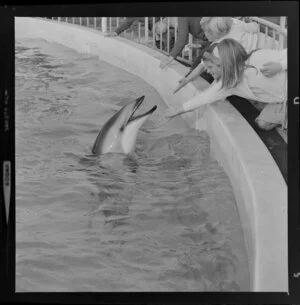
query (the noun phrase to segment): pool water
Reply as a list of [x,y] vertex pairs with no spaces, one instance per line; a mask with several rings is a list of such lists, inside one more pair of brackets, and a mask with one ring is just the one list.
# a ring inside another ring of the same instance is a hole
[[[182,118],[178,117],[163,125],[159,124],[166,106],[156,90],[139,78],[89,55],[80,54],[69,48],[40,39],[26,39],[16,41],[16,216],[16,292],[66,291],[71,292],[152,291],[234,291],[249,290],[249,270],[243,232],[231,184],[223,169],[210,155],[208,134],[204,131],[191,130]],[[141,96],[146,96],[140,110],[142,112],[158,104],[157,109],[139,132],[135,152],[128,156],[111,153],[96,157],[91,154],[91,148],[101,127],[121,106]]]

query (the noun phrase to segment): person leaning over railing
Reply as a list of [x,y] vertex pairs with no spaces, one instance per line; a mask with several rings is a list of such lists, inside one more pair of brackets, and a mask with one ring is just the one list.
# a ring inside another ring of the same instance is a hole
[[[172,44],[171,41],[173,42],[174,38],[174,28],[175,30],[178,26],[178,17],[166,17],[161,20],[155,23],[153,31],[154,31],[155,37],[155,44],[157,48],[160,48],[160,44],[161,36],[163,41],[166,40],[166,37],[165,37],[168,30],[168,26],[169,26],[169,30],[170,38],[169,36],[170,41],[166,43],[168,43]],[[164,50],[164,46],[162,46],[163,48]],[[173,31],[170,30],[172,29]]]
[[[212,44],[217,43],[224,39],[229,38],[235,39],[240,42],[247,52],[251,52],[253,50],[257,48],[258,43],[259,25],[254,22],[246,23],[242,21],[235,19],[231,17],[203,17],[200,22],[206,37]],[[200,75],[209,82],[213,82],[213,79],[205,73],[204,67],[201,63],[202,57],[205,52],[210,52],[212,46],[208,45],[207,47],[203,49],[193,63],[187,75],[179,81],[179,84],[175,90],[174,93],[181,89],[184,86],[191,81],[195,79]]]
[[[105,37],[112,37],[120,35],[120,34],[126,30],[131,27],[132,24],[136,21],[143,23],[145,23],[145,17],[126,17],[125,21],[120,24],[113,32],[109,33],[106,34]],[[149,30],[152,30],[153,24],[153,19],[151,16],[148,21],[148,26]],[[154,17],[156,22],[160,20],[160,17]]]
[[168,110],[164,117],[171,118],[193,110],[206,104],[225,99],[229,96],[234,95],[264,103],[266,105],[255,120],[256,124],[263,130],[270,130],[281,124],[284,113],[284,104],[287,98],[287,88],[286,84],[287,78],[287,49],[281,50],[262,49],[253,51],[248,54],[240,43],[234,39],[225,39],[216,44],[212,53],[205,52],[203,56],[203,63],[208,72],[214,77],[214,82],[205,90],[201,92],[183,104],[183,109],[175,114],[171,115]]
[[185,46],[188,42],[188,38],[189,32],[194,38],[198,38],[200,40],[200,44],[206,45],[208,43],[207,39],[204,34],[203,30],[200,24],[200,21],[202,17],[178,17],[178,31],[177,40],[168,57],[160,62],[160,67],[163,69],[173,62],[180,53],[181,53]]

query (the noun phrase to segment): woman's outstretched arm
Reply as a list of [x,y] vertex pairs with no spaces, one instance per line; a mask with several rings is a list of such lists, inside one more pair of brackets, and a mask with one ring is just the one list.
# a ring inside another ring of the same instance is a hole
[[190,111],[195,109],[206,104],[208,104],[219,100],[223,100],[227,97],[233,94],[230,90],[225,89],[221,89],[221,82],[214,82],[205,90],[201,92],[186,102],[182,105],[184,111]]

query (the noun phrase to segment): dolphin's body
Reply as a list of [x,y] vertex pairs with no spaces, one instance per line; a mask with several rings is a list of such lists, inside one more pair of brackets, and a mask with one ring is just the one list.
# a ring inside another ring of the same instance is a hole
[[94,144],[92,149],[92,153],[97,155],[106,153],[110,152],[114,152],[128,154],[132,152],[134,148],[138,132],[140,128],[152,113],[156,110],[157,106],[155,106],[147,112],[138,116],[134,117],[134,114],[139,107],[143,101],[145,96],[142,96],[131,103],[123,107],[108,120],[102,128],[99,133]]

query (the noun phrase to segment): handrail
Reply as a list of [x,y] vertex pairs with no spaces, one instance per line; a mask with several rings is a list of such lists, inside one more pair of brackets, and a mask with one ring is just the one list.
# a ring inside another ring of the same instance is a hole
[[[287,36],[287,31],[286,27],[282,28],[281,26],[264,19],[259,17],[248,17],[252,20],[259,23],[269,27],[275,30],[279,33],[283,35]],[[282,16],[281,18],[283,18]]]

